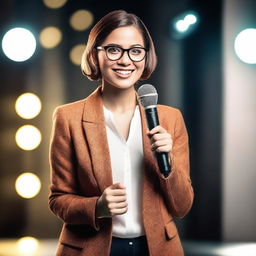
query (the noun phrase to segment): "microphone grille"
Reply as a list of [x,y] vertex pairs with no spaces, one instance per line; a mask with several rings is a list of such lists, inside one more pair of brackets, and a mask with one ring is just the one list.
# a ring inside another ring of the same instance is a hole
[[154,86],[150,84],[145,84],[141,86],[140,86],[137,92],[138,94],[138,99],[143,107],[145,108],[151,106],[156,106],[157,104],[158,99],[158,95],[156,90]]

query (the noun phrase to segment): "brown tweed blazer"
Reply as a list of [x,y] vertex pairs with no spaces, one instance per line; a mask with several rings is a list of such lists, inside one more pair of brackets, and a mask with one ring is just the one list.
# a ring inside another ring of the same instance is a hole
[[[58,256],[108,256],[110,251],[112,226],[111,218],[95,219],[95,211],[97,200],[106,188],[112,184],[111,164],[104,120],[101,92],[101,87],[98,87],[92,94],[85,99],[58,107],[55,111],[53,117],[53,126],[50,149],[51,183],[49,201],[49,206],[52,212],[64,221],[56,254]],[[151,256],[180,256],[184,255],[182,247],[173,217],[183,217],[190,210],[193,200],[193,191],[189,174],[189,160],[188,137],[182,116],[179,110],[158,104],[158,111],[160,123],[173,137],[173,149],[171,154],[172,168],[171,174],[166,179],[161,175],[151,149],[149,137],[146,135],[147,127],[144,111],[140,105],[140,111],[142,119],[143,146],[145,158],[143,176],[143,222]]]

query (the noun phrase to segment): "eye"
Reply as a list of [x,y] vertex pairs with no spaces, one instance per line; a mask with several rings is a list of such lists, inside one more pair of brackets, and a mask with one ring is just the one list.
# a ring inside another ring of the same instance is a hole
[[139,55],[143,53],[144,51],[144,49],[142,48],[137,47],[139,48],[132,48],[130,49],[130,53],[133,55]]
[[107,51],[112,54],[118,54],[122,51],[121,50],[119,47],[111,46],[107,48]]

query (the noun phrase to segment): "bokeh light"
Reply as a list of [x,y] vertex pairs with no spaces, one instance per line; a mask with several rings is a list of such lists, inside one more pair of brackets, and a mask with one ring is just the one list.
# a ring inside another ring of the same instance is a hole
[[35,255],[35,253],[38,249],[39,245],[39,241],[36,239],[32,237],[21,237],[17,242],[17,247],[19,255]]
[[238,256],[242,255],[251,256],[255,256],[256,248],[256,244],[254,243],[249,243],[241,244],[237,243],[237,244],[226,245],[221,248],[217,248],[214,250],[213,251],[213,255],[230,256]]
[[22,28],[14,28],[10,30],[4,35],[2,42],[2,47],[3,51],[8,58],[12,60],[17,62],[21,62],[26,60],[30,58],[34,53],[36,48],[36,41],[34,36],[28,29]]
[[75,46],[71,49],[70,54],[70,59],[73,64],[79,66],[81,65],[81,61],[82,55],[85,49],[85,45],[84,44],[80,44]]
[[187,14],[184,19],[185,22],[191,25],[191,24],[195,24],[197,21],[197,17],[193,14]]
[[65,5],[67,1],[68,0],[43,0],[44,4],[49,8],[56,9],[61,7]]
[[15,186],[16,192],[22,197],[28,199],[35,197],[39,192],[41,188],[41,184],[40,180],[35,174],[28,172],[22,174],[16,179]]
[[256,64],[256,29],[254,28],[249,28],[240,32],[237,36],[234,43],[234,48],[236,53],[239,58],[239,59],[248,64]]
[[31,125],[24,125],[17,130],[15,138],[17,144],[21,149],[29,151],[30,150],[32,150],[38,147],[41,142],[41,134],[40,132],[35,126]]
[[62,39],[62,32],[56,27],[50,26],[52,27],[47,27],[42,30],[40,34],[39,39],[40,43],[43,47],[48,49],[56,47],[61,41]]
[[70,23],[71,27],[75,30],[81,31],[86,29],[90,27],[92,25],[93,21],[93,15],[90,11],[86,10],[77,10],[70,18]]
[[35,117],[40,113],[41,109],[41,102],[37,95],[36,95],[32,93],[24,93],[17,98],[15,105],[15,109],[17,114],[22,118],[27,119],[31,119]]
[[186,37],[192,33],[198,27],[200,18],[198,14],[194,11],[190,10],[183,13],[182,13],[174,18],[170,21],[170,28],[171,36],[176,39],[182,39]]
[[189,26],[189,24],[183,20],[180,20],[176,22],[176,28],[179,32],[183,32],[187,30]]

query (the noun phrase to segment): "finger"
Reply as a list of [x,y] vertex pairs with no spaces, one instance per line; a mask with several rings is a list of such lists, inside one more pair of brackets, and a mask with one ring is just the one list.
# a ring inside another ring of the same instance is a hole
[[125,202],[127,200],[126,196],[110,196],[106,199],[109,199],[106,201],[113,203]]
[[151,138],[151,142],[154,142],[160,140],[166,140],[170,139],[169,140],[171,139],[171,135],[168,133],[160,133],[162,134],[158,133],[156,134],[154,134]]
[[124,189],[118,189],[112,190],[110,189],[105,191],[105,196],[107,200],[112,200],[112,197],[121,196],[126,196],[126,190]]
[[159,125],[155,127],[149,131],[149,135],[152,135],[158,133],[164,133],[167,131],[161,126]]
[[126,200],[125,202],[120,203],[116,203],[115,207],[116,209],[127,208],[128,204]]
[[169,153],[171,151],[171,147],[169,146],[163,146],[156,148],[155,151],[161,153],[159,152],[164,152]]
[[110,203],[108,206],[109,209],[111,210],[125,208],[129,205],[128,204],[125,200],[125,202],[117,203]]
[[172,148],[172,142],[169,140],[159,140],[155,142],[151,145],[151,149],[154,150],[158,149],[157,148],[165,146],[168,147]]
[[127,212],[128,208],[129,207],[124,207],[126,208],[114,209],[110,211],[112,216],[115,215],[121,215]]
[[115,196],[125,196],[126,194],[126,189],[112,189],[114,190],[110,190],[109,193],[110,195]]
[[113,184],[109,187],[112,189],[124,189],[125,187],[119,182],[114,184]]

